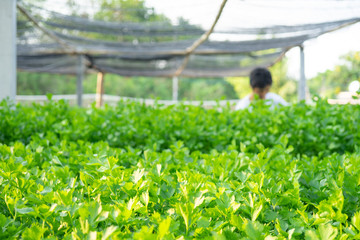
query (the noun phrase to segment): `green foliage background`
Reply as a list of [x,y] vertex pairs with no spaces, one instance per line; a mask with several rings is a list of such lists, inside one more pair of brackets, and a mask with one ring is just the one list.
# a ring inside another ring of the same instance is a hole
[[[130,97],[143,98],[157,98],[167,100],[172,99],[172,79],[166,78],[130,77],[123,77],[112,74],[105,74],[104,89],[105,94]],[[67,75],[61,75],[41,73],[36,73],[18,72],[17,91],[17,95],[32,95],[59,94],[76,94],[76,77]],[[222,98],[229,99],[236,99],[237,95],[234,90],[233,86],[221,78],[204,79],[180,78],[179,83],[179,99],[198,100],[220,99]],[[96,93],[96,74],[87,76],[83,83],[83,89],[84,93]]]
[[324,72],[319,74],[314,78],[310,79],[308,82],[311,94],[316,94],[322,97],[332,98],[336,98],[336,95],[341,91],[348,91],[348,86],[351,82],[356,80],[360,82],[360,51],[356,52],[351,52],[343,56],[342,57],[343,64],[338,65],[332,70],[328,70]]

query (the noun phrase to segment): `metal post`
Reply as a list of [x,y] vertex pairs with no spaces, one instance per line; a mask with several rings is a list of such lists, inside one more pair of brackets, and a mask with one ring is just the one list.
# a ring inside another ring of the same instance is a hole
[[0,100],[8,97],[13,100],[15,100],[16,94],[16,0],[0,0],[0,65],[0,80],[1,84],[0,91]]
[[82,103],[83,85],[83,81],[85,69],[84,66],[84,56],[80,55],[78,55],[78,62],[77,79],[77,102],[78,106],[82,107]]
[[304,48],[302,44],[300,47],[299,45],[300,51],[300,77],[298,87],[298,95],[299,101],[304,100],[305,100],[306,96],[306,86],[305,69],[305,65],[304,52]]
[[178,77],[173,77],[172,80],[172,99],[175,101],[179,100],[178,99]]
[[97,81],[96,98],[96,107],[101,107],[103,103],[104,84],[104,73],[100,72],[99,71],[97,77]]

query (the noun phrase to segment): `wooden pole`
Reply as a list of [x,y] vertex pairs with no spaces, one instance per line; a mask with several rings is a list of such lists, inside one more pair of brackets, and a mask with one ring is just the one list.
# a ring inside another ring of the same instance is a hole
[[100,108],[103,104],[104,85],[104,75],[106,75],[102,72],[98,72],[97,76],[97,80],[96,97],[96,107]]

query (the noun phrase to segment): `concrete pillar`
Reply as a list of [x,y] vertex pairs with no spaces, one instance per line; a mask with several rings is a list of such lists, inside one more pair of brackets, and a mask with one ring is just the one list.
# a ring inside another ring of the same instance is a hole
[[15,100],[16,94],[16,0],[0,0],[0,85],[0,100],[8,97],[13,100]]
[[305,69],[305,65],[304,52],[304,48],[301,44],[300,49],[300,77],[298,87],[298,97],[299,101],[307,99],[306,98],[306,86]]
[[77,102],[78,106],[82,107],[82,103],[83,87],[83,81],[85,73],[84,56],[80,55],[78,55],[78,59],[77,82]]
[[178,77],[173,77],[172,80],[172,99],[176,101],[177,99],[178,101]]

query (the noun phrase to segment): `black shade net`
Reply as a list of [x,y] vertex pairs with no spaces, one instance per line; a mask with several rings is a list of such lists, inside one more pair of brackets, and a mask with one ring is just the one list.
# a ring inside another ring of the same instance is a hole
[[[187,20],[176,24],[167,20],[151,22],[111,22],[97,19],[93,16],[65,14],[48,10],[46,8],[20,2],[20,5],[38,25],[24,17],[18,21],[17,66],[19,70],[34,72],[42,72],[66,74],[76,74],[78,70],[78,55],[84,55],[86,72],[100,71],[127,76],[171,77],[181,65],[187,53],[186,50],[200,37],[208,30]],[[360,17],[352,17],[348,19],[304,24],[300,25],[278,25],[259,27],[234,27],[230,29],[215,29],[214,35],[219,34],[253,36],[251,40],[247,39],[239,41],[221,41],[210,38],[198,47],[192,54],[184,70],[180,76],[195,77],[214,77],[243,76],[248,74],[250,70],[257,66],[266,67],[275,63],[292,47],[301,45],[306,41],[325,33],[360,21]]]

